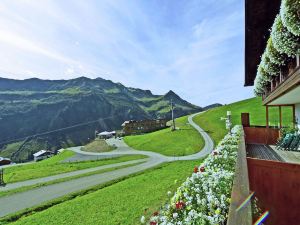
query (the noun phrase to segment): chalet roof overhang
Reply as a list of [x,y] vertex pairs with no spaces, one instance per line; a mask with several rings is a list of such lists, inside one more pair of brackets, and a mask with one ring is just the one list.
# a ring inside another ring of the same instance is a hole
[[276,16],[279,12],[281,0],[245,0],[245,81],[244,86],[253,86],[256,75],[257,67],[260,62],[260,57],[264,51],[266,47],[267,41],[270,35],[270,29],[273,23]]

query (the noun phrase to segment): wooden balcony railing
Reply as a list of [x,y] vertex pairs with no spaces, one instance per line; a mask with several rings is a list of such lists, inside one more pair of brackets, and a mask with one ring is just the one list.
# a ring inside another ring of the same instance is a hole
[[295,73],[296,70],[300,68],[300,59],[299,54],[297,57],[289,59],[289,61],[286,65],[281,68],[279,76],[273,77],[272,81],[268,83],[269,84],[265,86],[265,90],[263,96],[263,100],[265,99],[279,87],[291,76]]
[[278,128],[273,127],[255,126],[244,127],[245,137],[245,139],[246,143],[251,144],[260,144],[275,145],[279,137],[280,133],[280,129]]

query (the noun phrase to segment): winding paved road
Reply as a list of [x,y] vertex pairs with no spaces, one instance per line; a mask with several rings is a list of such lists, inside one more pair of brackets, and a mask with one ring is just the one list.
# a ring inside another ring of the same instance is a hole
[[[132,155],[136,154],[149,156],[149,159],[138,160],[126,162],[121,164],[126,164],[145,161],[145,162],[137,165],[120,169],[99,174],[92,175],[79,178],[30,190],[14,194],[9,196],[0,197],[0,217],[28,208],[38,205],[50,200],[75,192],[89,188],[96,185],[103,184],[109,181],[139,172],[158,165],[162,163],[180,160],[191,160],[198,159],[207,155],[213,150],[213,142],[209,135],[193,121],[193,117],[199,114],[199,112],[188,117],[189,123],[203,136],[206,145],[197,153],[192,155],[179,157],[168,157],[155,152],[135,150],[126,145],[122,140],[114,139],[109,140],[110,144],[116,144],[117,149],[108,153],[96,153],[84,152],[80,150],[81,146],[70,148],[70,150],[83,155],[94,155],[106,157],[117,155]],[[57,175],[49,177],[36,179],[7,185],[5,189],[13,189],[22,186],[26,186],[66,177],[84,173],[112,167],[120,166],[120,163],[90,169],[77,171],[69,173]]]
[[28,180],[14,183],[10,183],[0,189],[2,191],[6,191],[22,187],[29,186],[36,184],[48,182],[60,179],[79,175],[83,174],[97,171],[106,169],[119,167],[127,165],[131,165],[139,163],[142,163],[147,161],[146,157],[145,159],[140,159],[127,161],[119,163],[109,164],[96,167],[95,167],[69,172],[64,173],[40,178]]

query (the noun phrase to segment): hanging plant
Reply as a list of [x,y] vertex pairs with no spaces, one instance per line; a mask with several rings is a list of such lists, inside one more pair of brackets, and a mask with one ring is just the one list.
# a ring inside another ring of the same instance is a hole
[[262,79],[260,76],[256,76],[254,83],[255,87],[254,90],[254,94],[257,96],[261,96],[264,92],[264,87]]
[[300,36],[300,1],[298,0],[282,0],[280,12],[281,17],[283,25],[292,33],[295,35]]
[[280,66],[276,64],[271,61],[267,52],[268,51],[265,51],[262,56],[261,59],[261,66],[267,74],[275,76],[278,76],[280,73]]
[[294,35],[290,32],[288,31],[286,27],[284,27],[280,16],[278,14],[277,16],[272,27],[271,36],[274,46],[280,53],[284,53],[288,55],[290,57],[295,57],[295,55],[300,54],[300,39],[299,37]]
[[265,87],[271,80],[272,78],[272,76],[265,71],[262,65],[262,63],[260,63],[259,67],[258,65],[257,74],[254,83],[254,84],[255,87],[254,92],[256,96],[260,96],[264,93]]
[[268,73],[265,69],[263,65],[263,61],[262,60],[258,67],[257,71],[257,75],[262,77],[262,81],[263,80],[266,82],[270,82],[272,79],[272,74]]
[[285,65],[285,63],[287,59],[287,55],[285,54],[280,53],[274,46],[273,43],[271,36],[268,40],[266,50],[265,50],[271,62],[280,66],[283,65]]

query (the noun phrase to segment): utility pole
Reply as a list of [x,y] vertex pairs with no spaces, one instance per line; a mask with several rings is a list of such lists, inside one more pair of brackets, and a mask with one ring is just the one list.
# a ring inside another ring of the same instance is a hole
[[171,106],[172,120],[173,124],[172,131],[175,131],[176,129],[174,115],[174,107],[172,99],[171,100]]
[[4,169],[2,169],[4,168],[0,169],[0,186],[5,186],[6,185],[4,181]]
[[232,122],[231,111],[227,111],[227,117],[221,117],[221,120],[225,120],[225,124],[226,128],[229,132],[231,135]]
[[98,130],[95,130],[95,140],[97,137]]

